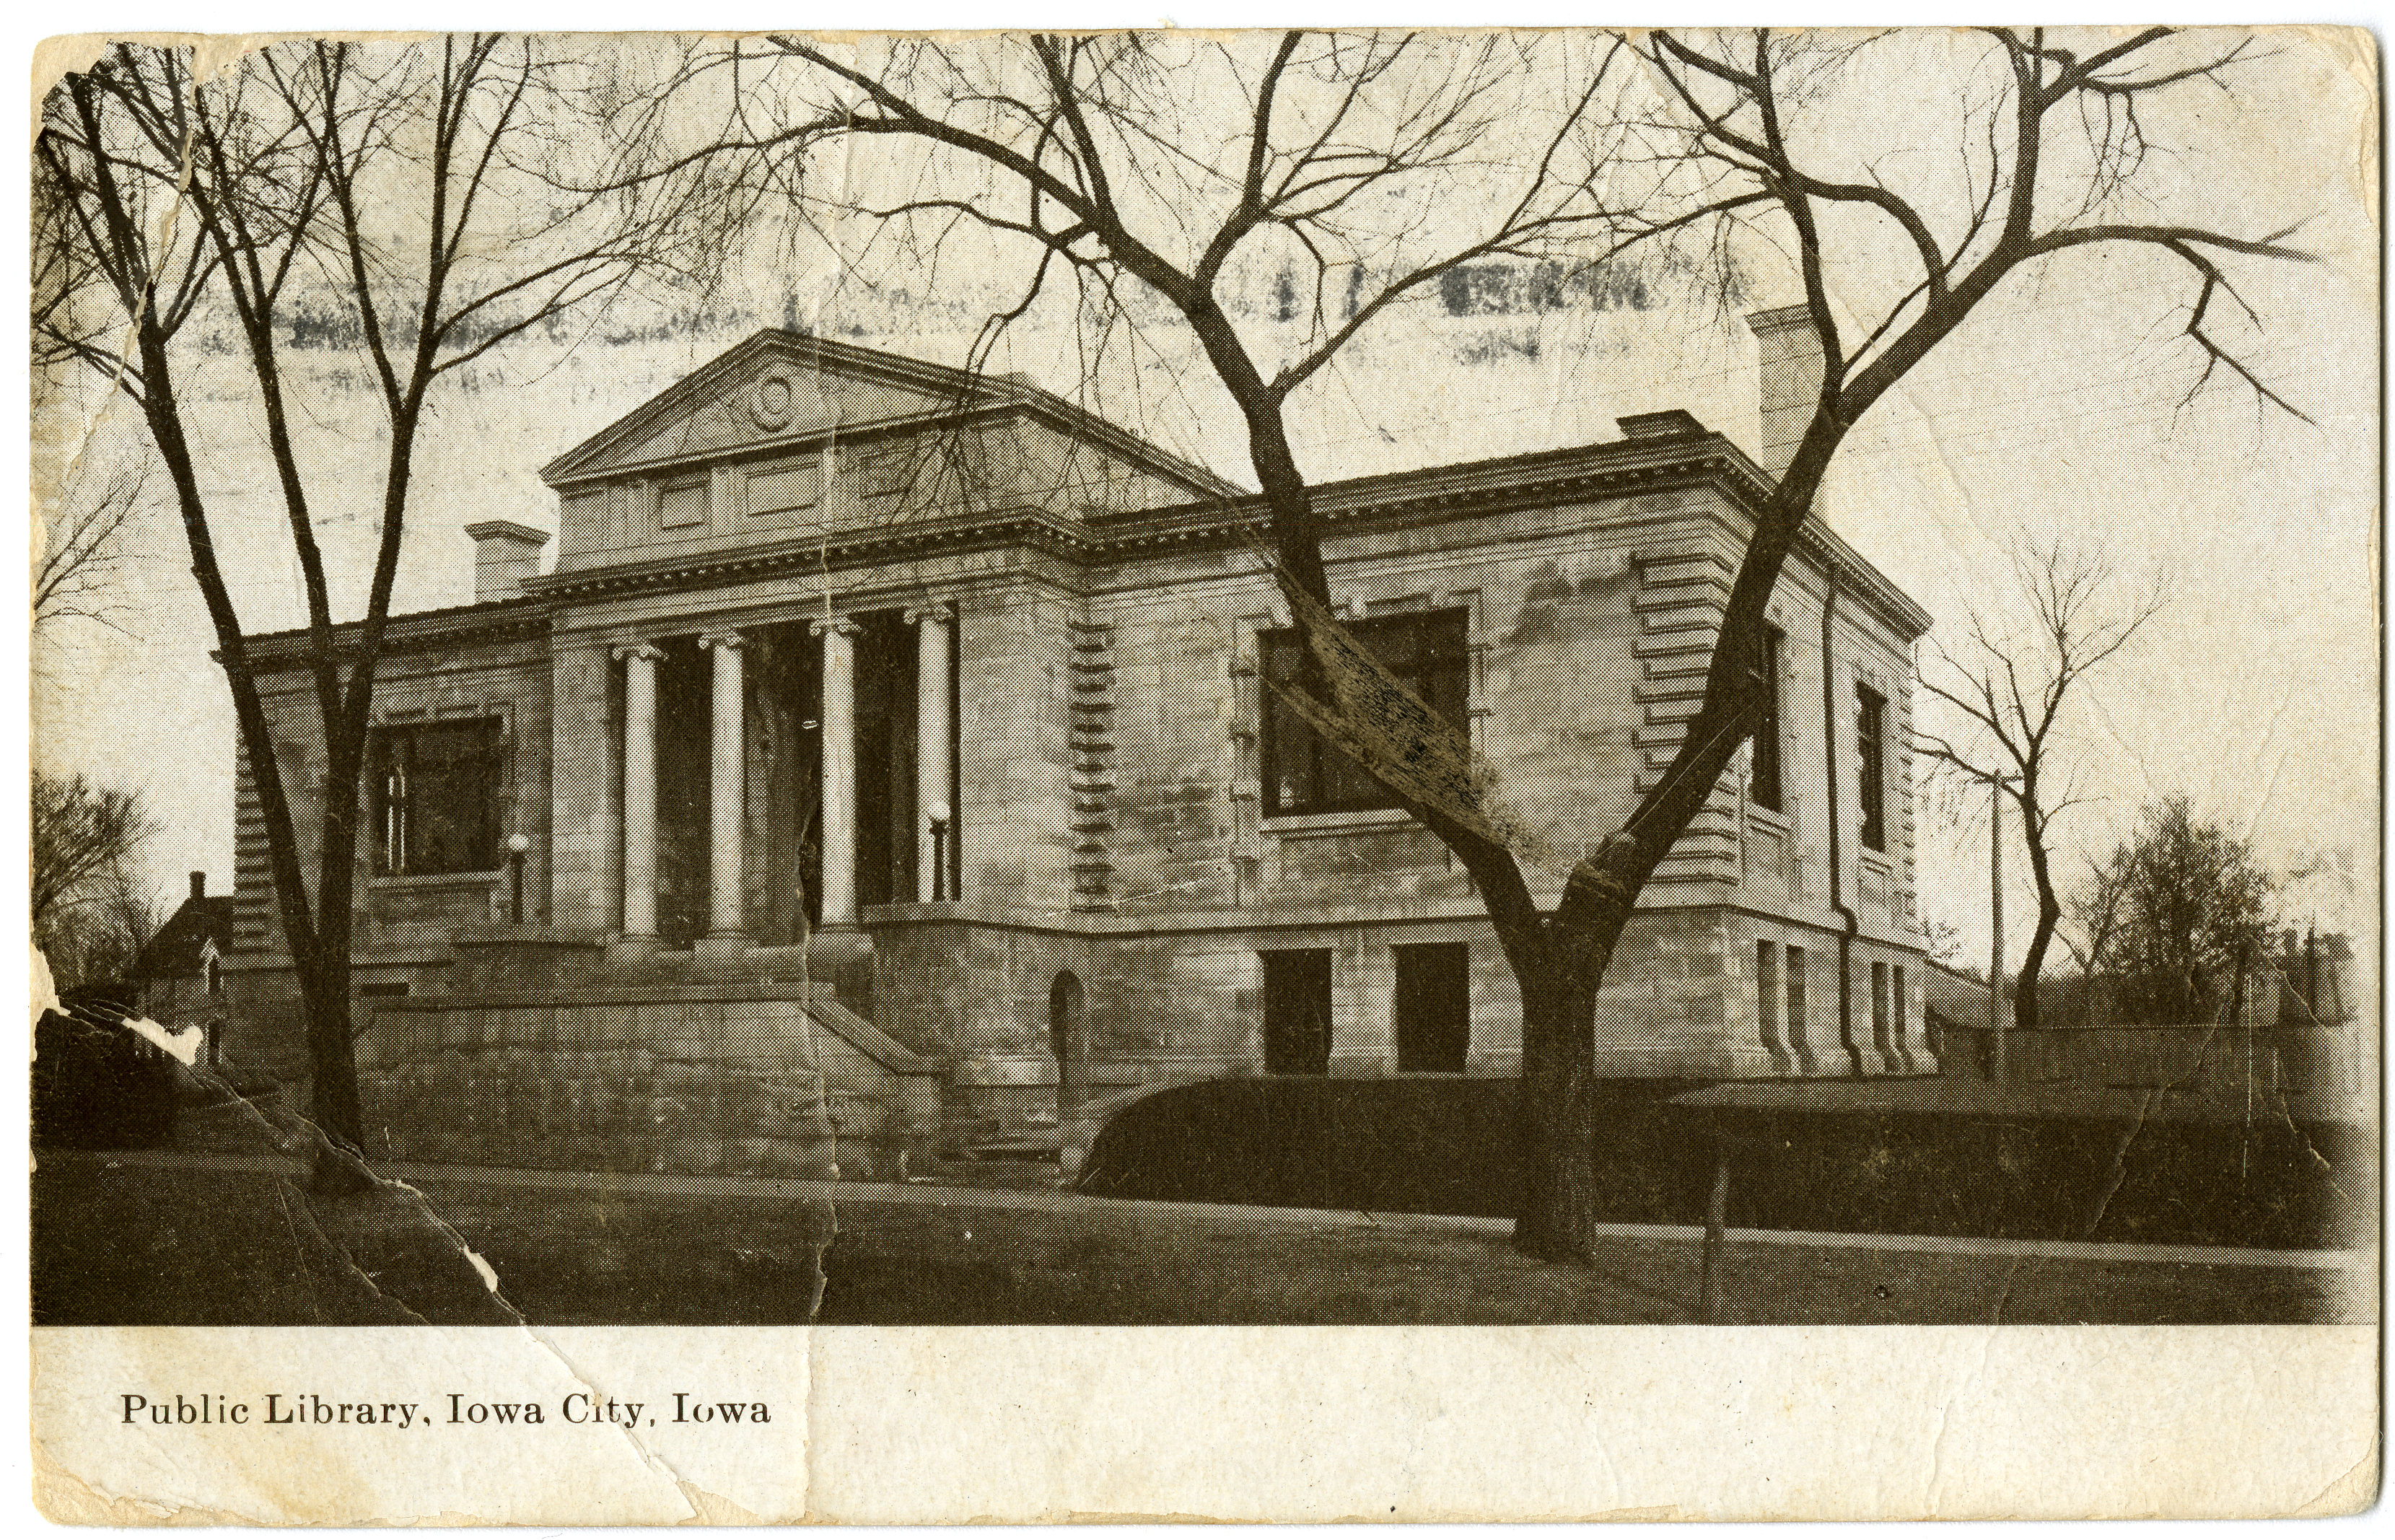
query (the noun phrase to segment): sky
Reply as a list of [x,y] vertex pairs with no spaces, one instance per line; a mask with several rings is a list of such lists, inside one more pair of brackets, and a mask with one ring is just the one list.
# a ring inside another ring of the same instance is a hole
[[[2364,100],[2331,52],[2282,36],[2265,93],[2213,92],[2171,123],[2195,149],[2152,163],[2158,207],[2203,208],[2258,233],[2294,223],[2322,261],[2238,270],[2262,324],[2235,335],[2262,377],[2310,421],[2258,406],[2253,393],[2220,378],[2190,400],[2203,360],[2178,334],[2196,286],[2182,269],[2143,254],[2083,254],[2011,283],[1858,425],[1833,470],[1821,514],[1931,613],[1950,647],[1965,614],[2018,614],[2008,553],[2023,540],[2102,550],[2130,586],[2158,578],[2171,599],[2137,639],[2090,679],[2066,724],[2065,752],[2086,799],[2058,826],[2067,878],[2127,834],[2147,799],[2182,790],[2288,874],[2285,922],[2342,930],[2366,925],[2378,885],[2376,237],[2362,206]],[[1681,405],[1744,445],[1756,437],[1752,341],[1734,312],[1795,299],[1785,265],[1755,250],[1745,303],[1727,311],[1673,295],[1656,308],[1451,316],[1435,302],[1397,307],[1291,402],[1302,465],[1323,479],[1610,439],[1616,416]],[[711,303],[599,318],[572,352],[520,348],[438,401],[424,440],[399,603],[410,609],[471,598],[470,523],[496,516],[553,526],[553,502],[534,471],[763,324],[795,315],[848,340],[959,363],[994,287],[951,277],[859,283],[820,254],[795,263],[752,260]],[[148,854],[161,896],[179,895],[186,870],[231,880],[231,713],[172,519],[153,513],[139,532],[118,629],[76,625],[34,639],[32,659],[34,763],[142,788],[167,825]],[[253,417],[220,359],[197,378],[211,438],[206,487],[241,557],[237,597],[253,630],[298,619],[293,567],[261,489]],[[308,445],[326,539],[356,612],[380,442],[343,355],[318,352],[297,361],[311,383]],[[1159,443],[1251,485],[1229,404],[1156,327],[1146,355],[1110,377],[1100,407]],[[1924,797],[1921,904],[1984,956],[1988,916],[1984,802],[1941,792]],[[1069,393],[1082,375],[1068,321],[1041,312],[1011,334],[995,364]],[[68,427],[90,477],[138,445],[138,426],[109,410]],[[1880,92],[1868,104],[1882,117],[1937,109]],[[1274,275],[1269,262],[1235,277],[1260,304]],[[1844,280],[1859,307],[1880,276],[1866,264]],[[2027,932],[2023,885],[2008,897],[2016,953]],[[997,252],[967,271],[1002,277]]]

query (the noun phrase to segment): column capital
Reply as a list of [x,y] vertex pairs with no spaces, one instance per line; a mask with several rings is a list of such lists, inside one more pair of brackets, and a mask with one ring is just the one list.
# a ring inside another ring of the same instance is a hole
[[903,612],[906,624],[914,625],[929,621],[935,621],[942,624],[953,624],[956,617],[956,609],[953,601],[939,601],[908,607]]
[[746,646],[746,638],[737,631],[724,631],[703,634],[698,640],[702,648],[738,649]]
[[611,657],[616,660],[636,659],[651,662],[662,661],[664,655],[661,650],[651,643],[615,644],[610,649]]
[[860,633],[862,629],[856,622],[845,616],[834,617],[816,617],[807,621],[810,634],[817,636],[831,634],[853,637]]

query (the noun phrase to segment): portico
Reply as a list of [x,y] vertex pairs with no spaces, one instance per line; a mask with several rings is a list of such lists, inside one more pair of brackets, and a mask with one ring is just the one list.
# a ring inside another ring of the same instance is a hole
[[[654,625],[642,639],[616,641],[607,651],[621,673],[614,758],[621,764],[616,931],[610,951],[628,962],[681,945],[710,958],[861,927],[861,893],[876,903],[954,901],[961,874],[954,724],[956,605],[936,602],[796,620],[761,618],[738,628]],[[672,759],[665,736],[704,720],[704,792],[660,766]],[[673,924],[658,896],[673,892],[672,870],[700,866],[690,844],[704,852],[704,910],[683,894],[680,910],[705,928]],[[694,644],[703,663],[702,701],[670,696],[692,670],[667,666]],[[585,784],[606,774],[602,755],[577,775],[578,744],[556,745],[565,781]],[[857,679],[860,639],[869,653],[876,721],[860,724]],[[774,922],[777,896],[799,895],[803,925]],[[889,645],[899,626],[911,632],[902,649]],[[878,840],[859,839],[869,811]],[[860,772],[860,734],[869,741]]]

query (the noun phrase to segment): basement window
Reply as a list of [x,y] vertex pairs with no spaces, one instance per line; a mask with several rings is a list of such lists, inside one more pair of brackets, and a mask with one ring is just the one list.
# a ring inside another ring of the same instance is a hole
[[1397,1072],[1464,1073],[1470,1033],[1469,946],[1462,943],[1400,945],[1391,949],[1396,967],[1394,1005]]
[[1262,953],[1264,1067],[1268,1075],[1326,1075],[1329,1070],[1332,1029],[1332,954],[1329,949],[1269,950]]

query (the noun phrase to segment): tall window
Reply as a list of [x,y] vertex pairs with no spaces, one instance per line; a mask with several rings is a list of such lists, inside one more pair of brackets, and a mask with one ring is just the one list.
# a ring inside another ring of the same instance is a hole
[[1859,755],[1860,841],[1867,849],[1886,851],[1885,802],[1885,698],[1868,686],[1858,686],[1858,732]]
[[1782,810],[1782,782],[1780,698],[1781,664],[1784,634],[1778,627],[1767,628],[1764,637],[1761,664],[1765,695],[1763,710],[1753,728],[1750,799],[1755,804],[1774,812]]
[[378,730],[373,747],[373,811],[380,871],[394,875],[485,871],[498,868],[500,723],[493,717],[403,724]]
[[[1264,690],[1262,739],[1264,812],[1268,815],[1371,809],[1396,805],[1395,799],[1343,753],[1322,740],[1309,723],[1288,705],[1273,684],[1292,684],[1301,672],[1304,645],[1295,629],[1262,632],[1259,637],[1266,680]],[[1369,648],[1433,710],[1461,728],[1467,724],[1466,617],[1462,609],[1408,614],[1347,622],[1348,632]]]

